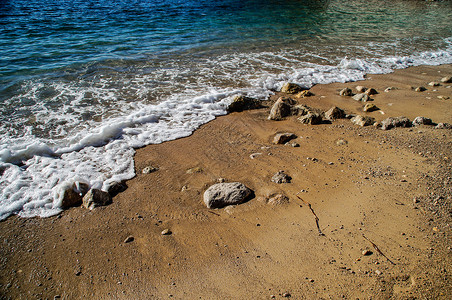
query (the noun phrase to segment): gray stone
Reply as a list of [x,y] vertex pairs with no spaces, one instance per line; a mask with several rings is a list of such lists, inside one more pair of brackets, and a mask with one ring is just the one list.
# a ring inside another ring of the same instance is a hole
[[218,183],[213,185],[206,190],[204,194],[204,202],[208,208],[221,208],[230,205],[239,204],[246,200],[246,198],[252,194],[251,190],[241,183],[237,182],[231,183]]
[[444,95],[441,95],[437,96],[438,99],[443,100],[448,100],[451,98],[449,97]]
[[82,202],[83,197],[89,190],[89,185],[85,183],[77,182],[75,183],[74,183],[64,191],[62,202],[61,204],[64,209],[71,207],[80,205]]
[[281,92],[291,94],[296,94],[303,91],[304,90],[306,90],[299,85],[294,83],[285,83],[281,89]]
[[368,256],[373,254],[373,252],[369,250],[363,250],[362,253],[362,255],[367,256]]
[[364,102],[371,101],[371,100],[369,96],[363,93],[359,93],[361,94],[357,94],[352,97],[354,100]]
[[352,90],[349,88],[346,88],[342,89],[339,93],[340,96],[352,96],[353,94]]
[[419,87],[414,88],[414,91],[417,92],[422,92],[427,90],[425,87],[421,86]]
[[282,170],[278,172],[272,177],[271,181],[276,183],[279,184],[286,183],[290,183],[292,178],[288,175],[283,172]]
[[411,122],[408,118],[401,116],[399,117],[391,117],[386,119],[381,122],[381,129],[386,130],[388,130],[394,127],[411,127],[412,123]]
[[374,88],[370,88],[368,89],[364,92],[364,93],[369,96],[378,94],[378,93]]
[[375,119],[370,117],[358,115],[354,117],[351,120],[352,123],[363,127],[366,126],[373,125],[375,121]]
[[363,111],[366,112],[371,112],[379,110],[379,109],[376,105],[369,103],[368,103],[364,106]]
[[108,193],[109,193],[111,197],[113,197],[122,192],[126,190],[127,188],[127,187],[126,183],[122,182],[113,182],[108,189]]
[[431,119],[425,117],[419,116],[415,118],[412,123],[413,126],[422,125],[432,125],[433,123]]
[[392,90],[396,90],[398,88],[394,87],[387,87],[384,91],[384,92],[388,92]]
[[257,109],[262,107],[260,101],[256,99],[241,95],[235,97],[232,102],[228,107],[227,110],[229,113],[234,112],[240,112],[246,110]]
[[440,83],[438,82],[431,82],[427,85],[435,87],[436,86],[440,86]]
[[168,229],[164,229],[161,233],[161,235],[171,235],[172,233],[172,231]]
[[305,115],[311,111],[311,108],[305,105],[295,105],[291,107],[291,115],[300,116]]
[[367,89],[366,87],[362,86],[356,86],[355,88],[358,93],[364,93]]
[[280,133],[276,134],[273,140],[273,143],[276,144],[284,144],[288,142],[293,139],[297,138],[297,136],[295,134],[291,133]]
[[452,129],[452,125],[447,123],[438,123],[435,127],[435,129]]
[[94,209],[95,207],[104,206],[110,203],[111,201],[111,197],[109,193],[98,189],[90,189],[85,195],[82,200],[83,202],[82,206],[90,210]]
[[319,113],[313,112],[308,112],[307,114],[300,117],[298,119],[301,123],[306,124],[314,125],[321,124],[322,122],[322,117]]
[[326,113],[325,111],[325,118],[331,120],[344,118],[345,116],[345,111],[340,108],[335,106],[335,107],[330,108]]
[[293,101],[292,99],[288,98],[280,97],[271,108],[270,113],[268,119],[270,120],[274,120],[278,121],[283,119],[285,117],[289,116],[291,113],[291,109]]
[[442,83],[452,83],[452,77],[450,76],[445,76],[447,77],[443,77],[441,80]]
[[134,241],[134,237],[132,236],[128,236],[124,241],[124,243],[129,243],[133,241]]

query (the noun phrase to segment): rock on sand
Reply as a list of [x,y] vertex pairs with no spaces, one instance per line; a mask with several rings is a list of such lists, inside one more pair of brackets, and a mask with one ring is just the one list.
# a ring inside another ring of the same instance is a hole
[[204,202],[208,208],[221,208],[230,205],[239,204],[243,202],[247,197],[251,195],[252,191],[243,184],[239,182],[234,182],[230,183],[218,183],[211,186],[205,191],[204,196]]

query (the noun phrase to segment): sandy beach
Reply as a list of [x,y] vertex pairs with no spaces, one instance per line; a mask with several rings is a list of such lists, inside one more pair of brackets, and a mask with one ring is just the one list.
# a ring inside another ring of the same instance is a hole
[[[278,122],[267,119],[272,104],[283,94],[277,93],[259,109],[231,113],[202,126],[189,137],[138,149],[135,158],[136,177],[126,183],[128,188],[113,198],[112,204],[89,211],[81,207],[72,208],[55,217],[27,219],[12,217],[0,223],[0,299],[7,299],[298,299],[450,299],[452,295],[451,281],[452,263],[451,233],[452,165],[452,130],[427,125],[382,130],[376,126],[359,127],[346,118],[318,125],[302,125],[294,115]],[[336,105],[348,113],[369,116],[380,122],[389,117],[405,116],[411,120],[419,116],[430,118],[436,123],[452,123],[452,82],[430,87],[429,83],[452,74],[452,65],[414,67],[384,75],[368,75],[366,81],[317,85],[310,90],[315,96],[295,99],[298,103],[324,111]],[[255,193],[246,203],[219,209],[208,209],[203,202],[203,193],[209,186],[220,181],[243,183]],[[370,97],[381,110],[363,113],[364,103],[339,95],[339,90],[348,86],[353,90],[360,85],[376,89],[379,93]],[[300,147],[272,144],[275,133],[293,132]],[[293,178],[290,183],[277,184],[270,180],[280,169]],[[275,194],[287,195],[288,202],[272,204],[267,201]],[[159,169],[144,175],[142,170],[149,166]],[[420,86],[427,88],[422,93],[412,89]],[[323,234],[319,235],[314,215]]]

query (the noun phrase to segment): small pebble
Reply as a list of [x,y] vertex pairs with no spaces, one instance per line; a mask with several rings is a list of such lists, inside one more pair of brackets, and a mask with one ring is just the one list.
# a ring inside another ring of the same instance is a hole
[[168,229],[166,229],[162,231],[161,234],[162,235],[170,235],[173,233]]
[[128,236],[124,241],[124,243],[129,243],[133,241],[134,241],[134,237],[132,236]]
[[291,297],[291,294],[287,292],[285,294],[284,292],[282,296],[287,298]]
[[362,253],[362,255],[367,256],[368,256],[373,254],[373,252],[369,250],[363,250]]
[[374,272],[378,275],[381,275],[383,273],[379,270],[377,270]]

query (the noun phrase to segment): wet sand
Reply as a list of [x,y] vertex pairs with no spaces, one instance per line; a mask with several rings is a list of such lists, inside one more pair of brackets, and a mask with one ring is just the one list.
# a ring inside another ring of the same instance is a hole
[[[139,149],[135,157],[136,177],[127,182],[128,189],[114,197],[112,204],[89,211],[80,207],[70,209],[55,217],[23,219],[13,216],[0,223],[0,299],[80,299],[280,299],[288,297],[298,299],[450,299],[452,267],[450,233],[452,186],[452,130],[435,129],[431,125],[384,131],[374,126],[360,127],[345,119],[319,125],[303,125],[294,116],[282,121],[267,120],[271,104],[279,97],[279,93],[265,103],[265,108],[226,115],[206,124],[189,137]],[[418,116],[430,117],[434,122],[452,123],[452,99],[444,100],[437,96],[452,97],[452,83],[431,88],[428,83],[452,74],[452,65],[415,67],[385,75],[369,75],[366,81],[313,86],[314,96],[295,100],[310,107],[326,110],[335,105],[349,113],[368,115],[380,121],[388,117],[405,116],[412,120]],[[203,191],[221,179],[227,182],[242,182],[254,191],[254,197],[245,203],[221,209],[207,209],[202,200]],[[370,113],[362,113],[363,103],[337,95],[340,89],[358,85],[374,88],[380,93],[371,97],[381,110]],[[296,133],[299,147],[272,144],[273,135],[282,132]],[[292,183],[276,184],[270,178],[281,169],[292,177]],[[266,203],[270,195],[284,193],[289,199],[289,203],[277,205]],[[150,165],[159,168],[155,173],[143,174],[141,170]],[[319,235],[314,216],[307,202],[319,218],[319,226],[324,235]],[[427,91],[417,93],[410,87],[425,86]],[[166,228],[171,234],[161,235]],[[389,86],[397,88],[384,92]],[[371,255],[362,255],[368,249]]]

